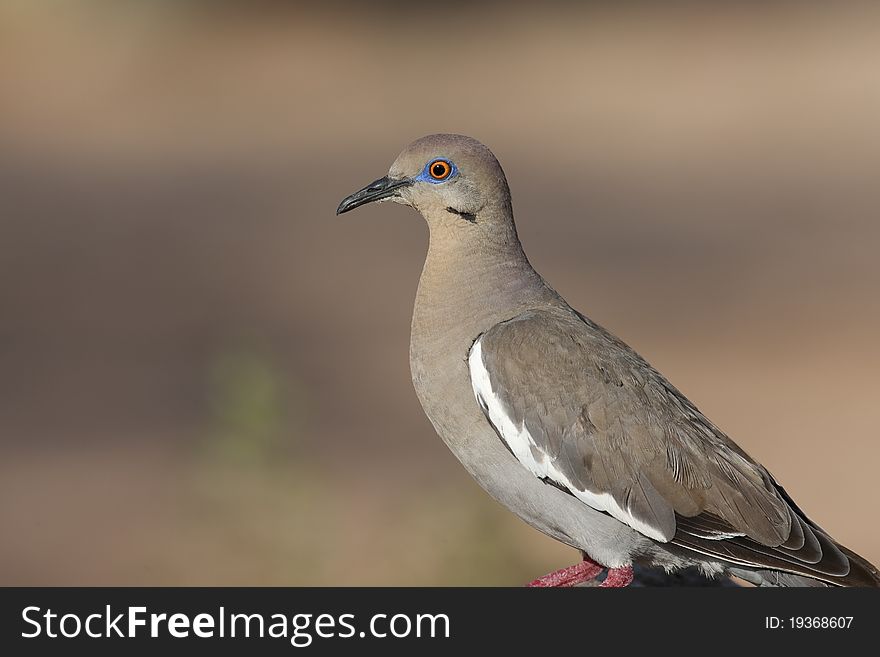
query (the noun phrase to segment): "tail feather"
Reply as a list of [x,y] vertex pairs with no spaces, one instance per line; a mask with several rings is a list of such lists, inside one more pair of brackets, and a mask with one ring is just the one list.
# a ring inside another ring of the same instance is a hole
[[850,568],[847,574],[840,576],[836,576],[824,574],[820,576],[808,576],[775,570],[756,570],[733,567],[729,569],[730,573],[758,586],[769,587],[827,587],[831,586],[840,587],[880,587],[880,577],[876,568],[861,556],[838,544],[838,548],[849,560]]
[[850,563],[850,571],[842,580],[840,586],[855,587],[880,587],[880,574],[875,566],[856,553],[843,546],[838,543],[838,547],[848,559]]
[[747,570],[736,568],[731,568],[729,573],[760,587],[828,587],[831,585],[819,580],[809,577],[784,572],[767,570]]
[[825,585],[843,587],[880,587],[880,576],[876,567],[854,552],[836,542],[795,508],[792,513],[801,534],[777,546],[764,545],[746,536],[734,534],[723,539],[713,538],[709,530],[719,526],[720,519],[707,513],[688,518],[678,517],[677,530],[671,544],[677,547],[726,564],[729,572],[760,586],[781,586],[785,587]]
[[783,498],[793,510],[796,515],[809,526],[821,541],[830,543],[845,556],[849,563],[849,570],[844,576],[833,578],[837,581],[827,582],[833,585],[847,587],[880,587],[880,574],[875,566],[853,551],[835,541],[822,529],[814,522],[804,514],[784,488],[773,480],[773,481]]

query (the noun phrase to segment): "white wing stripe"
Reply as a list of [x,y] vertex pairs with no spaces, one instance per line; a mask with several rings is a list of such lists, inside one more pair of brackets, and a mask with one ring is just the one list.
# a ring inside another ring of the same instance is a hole
[[605,512],[648,537],[663,542],[668,541],[659,530],[634,517],[628,510],[620,506],[610,493],[595,493],[585,490],[579,490],[562,472],[557,469],[552,461],[536,444],[528,430],[523,423],[518,426],[506,412],[501,401],[493,390],[489,373],[482,359],[481,337],[472,346],[468,359],[469,371],[473,390],[478,403],[484,408],[489,419],[519,462],[539,478],[547,478],[564,487],[576,497],[594,509]]

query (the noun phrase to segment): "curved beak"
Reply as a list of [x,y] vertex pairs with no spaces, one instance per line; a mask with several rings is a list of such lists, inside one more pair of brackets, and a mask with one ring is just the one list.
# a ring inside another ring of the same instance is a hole
[[386,176],[371,183],[365,187],[342,200],[336,211],[337,215],[347,212],[362,205],[388,199],[394,197],[399,196],[399,190],[412,184],[412,180],[407,178],[394,180]]

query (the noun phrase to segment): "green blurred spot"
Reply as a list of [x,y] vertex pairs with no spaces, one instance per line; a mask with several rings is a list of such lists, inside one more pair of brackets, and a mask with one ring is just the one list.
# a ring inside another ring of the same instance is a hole
[[292,387],[274,361],[255,349],[244,348],[221,354],[211,368],[209,379],[209,395],[211,414],[211,436],[208,444],[211,455],[241,464],[263,465],[288,454],[295,445],[299,425],[302,421],[303,407],[298,395],[290,394]]

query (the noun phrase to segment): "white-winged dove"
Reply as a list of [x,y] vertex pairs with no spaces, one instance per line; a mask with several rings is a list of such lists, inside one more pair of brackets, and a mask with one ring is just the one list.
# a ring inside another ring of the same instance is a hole
[[634,350],[567,304],[530,265],[517,236],[507,180],[495,156],[476,139],[443,133],[424,137],[407,146],[383,177],[341,201],[337,215],[367,203],[388,200],[412,206],[423,215],[430,229],[430,245],[419,284],[412,323],[410,358],[413,384],[423,408],[439,435],[472,476],[493,497],[538,530],[583,552],[583,562],[533,581],[535,586],[572,586],[609,569],[603,586],[627,586],[634,563],[674,570],[696,565],[707,575],[734,574],[761,586],[879,586],[877,568],[835,541],[804,514],[764,467],[752,459]]

